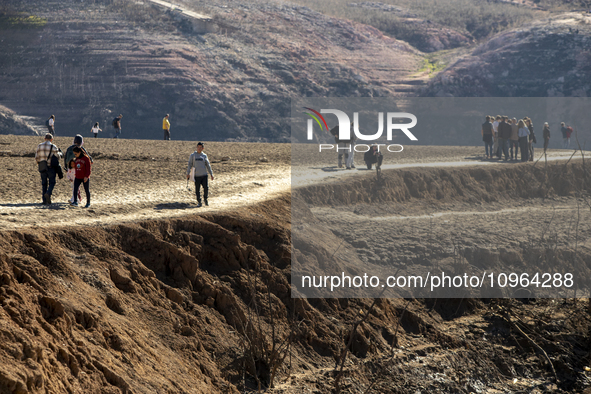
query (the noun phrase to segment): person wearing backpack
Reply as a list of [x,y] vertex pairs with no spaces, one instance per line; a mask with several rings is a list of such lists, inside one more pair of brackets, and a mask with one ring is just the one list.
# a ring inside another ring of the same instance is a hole
[[83,139],[82,135],[78,134],[74,138],[73,143],[66,151],[64,157],[64,167],[69,169],[69,164],[72,159],[75,159],[74,150],[77,147],[81,149],[86,157],[88,157],[91,163],[93,163],[93,159],[87,151],[83,146]]
[[571,135],[567,136],[567,127],[565,123],[566,122],[561,122],[561,129],[563,140],[563,144],[562,148],[565,149],[567,149],[569,145],[570,141],[569,142],[570,136]]
[[48,133],[53,134],[51,135],[55,136],[55,126],[54,128],[55,121],[55,117],[56,116],[52,115],[46,120],[46,126],[48,129]]
[[112,123],[115,130],[115,134],[114,138],[117,139],[121,133],[121,123],[122,115],[121,113],[118,117],[114,118]]
[[52,165],[52,158],[62,157],[62,152],[57,146],[53,144],[53,135],[49,133],[46,133],[44,142],[38,145],[35,156],[35,159],[38,165],[42,183],[42,201],[43,205],[51,205],[51,197],[56,181],[56,177],[57,169],[55,165]]

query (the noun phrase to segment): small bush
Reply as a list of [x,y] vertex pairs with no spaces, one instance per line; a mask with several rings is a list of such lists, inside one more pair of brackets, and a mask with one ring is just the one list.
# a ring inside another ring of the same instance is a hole
[[34,15],[29,15],[6,13],[2,13],[0,16],[0,29],[10,29],[19,28],[23,29],[36,28],[41,28],[45,26],[48,20]]

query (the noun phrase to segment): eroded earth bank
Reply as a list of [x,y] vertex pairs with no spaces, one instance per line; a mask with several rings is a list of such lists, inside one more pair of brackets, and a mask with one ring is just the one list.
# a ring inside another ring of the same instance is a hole
[[[475,166],[443,169],[416,168],[383,170],[379,181],[375,172],[361,172],[341,180],[337,170],[329,183],[282,193],[277,189],[269,198],[226,209],[190,210],[177,217],[157,215],[89,225],[73,221],[51,226],[12,223],[0,232],[0,392],[18,393],[234,393],[260,390],[278,393],[332,393],[337,385],[342,393],[559,393],[584,392],[589,386],[589,300],[568,293],[565,299],[509,298],[453,298],[329,299],[293,299],[290,286],[292,254],[312,265],[323,253],[333,265],[346,264],[333,250],[341,241],[360,263],[405,267],[446,265],[458,268],[490,264],[517,269],[535,251],[541,265],[582,266],[589,263],[589,173],[580,159],[550,163]],[[317,237],[291,244],[292,211],[314,223]],[[390,237],[376,241],[360,235],[374,230],[377,216]],[[235,175],[257,176],[255,163]],[[136,206],[137,210],[156,210],[160,203]],[[342,212],[350,221],[336,220],[335,212]],[[152,165],[152,157],[135,161]],[[97,203],[97,211],[114,209]],[[24,205],[33,216],[40,210]],[[60,210],[45,213],[54,219]],[[521,187],[524,176],[531,180]]]

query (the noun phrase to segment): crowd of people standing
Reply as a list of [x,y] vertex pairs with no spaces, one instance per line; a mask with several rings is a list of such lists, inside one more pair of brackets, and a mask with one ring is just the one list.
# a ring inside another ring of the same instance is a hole
[[[496,117],[492,116],[486,116],[485,121],[482,125],[481,131],[482,137],[485,147],[485,154],[487,159],[503,159],[503,155],[505,161],[512,160],[517,161],[519,151],[520,162],[533,161],[534,157],[534,145],[537,141],[532,120],[528,117],[518,120],[515,118],[511,119],[507,116],[497,115]],[[572,132],[572,127],[567,127],[563,121],[561,124],[561,130],[563,134],[563,148],[568,148],[570,143],[570,136]],[[544,122],[542,137],[544,142],[543,149],[546,154],[551,136],[548,122]]]

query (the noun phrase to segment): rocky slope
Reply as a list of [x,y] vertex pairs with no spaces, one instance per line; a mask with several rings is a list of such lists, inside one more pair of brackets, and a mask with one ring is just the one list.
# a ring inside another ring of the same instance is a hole
[[247,140],[286,140],[288,134],[289,96],[393,96],[397,94],[393,76],[404,76],[420,67],[421,59],[418,51],[407,44],[385,36],[374,28],[344,20],[328,17],[301,6],[247,2],[208,2],[186,1],[183,6],[212,16],[211,33],[197,34],[189,23],[175,12],[143,2],[97,0],[93,2],[27,0],[9,3],[11,12],[22,12],[42,18],[46,23],[39,25],[16,25],[4,22],[0,49],[5,55],[0,60],[0,102],[19,113],[44,119],[51,113],[56,114],[56,133],[63,136],[86,131],[98,120],[105,129],[110,129],[112,119],[120,113],[124,114],[122,125],[124,136],[136,138],[161,138],[161,120],[165,113],[170,113],[172,139]]
[[3,106],[0,106],[0,134],[7,134],[26,135],[37,134],[46,128],[40,127],[36,128],[32,126],[25,120],[19,116],[13,111]]

